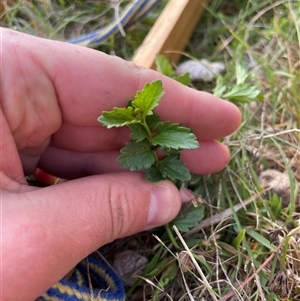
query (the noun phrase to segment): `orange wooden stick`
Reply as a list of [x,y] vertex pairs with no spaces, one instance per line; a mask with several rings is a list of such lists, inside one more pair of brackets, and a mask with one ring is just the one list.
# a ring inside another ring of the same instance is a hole
[[188,42],[204,8],[204,4],[208,1],[204,0],[170,0],[150,31],[140,47],[133,56],[132,61],[138,65],[154,69],[155,67],[155,56],[159,53],[165,55],[170,60],[175,63],[179,60],[181,54],[177,52],[183,51]]

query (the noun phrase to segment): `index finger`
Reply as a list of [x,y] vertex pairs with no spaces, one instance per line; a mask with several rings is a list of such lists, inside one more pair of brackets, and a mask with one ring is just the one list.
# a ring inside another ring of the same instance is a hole
[[[165,94],[157,108],[157,113],[161,115],[162,119],[180,123],[193,128],[199,140],[213,140],[230,134],[238,127],[241,117],[239,110],[232,104],[222,100],[208,93],[200,92],[182,85],[162,75],[155,71],[142,68],[116,57],[110,56],[95,50],[61,42],[42,39],[10,31],[9,46],[19,49],[18,53],[25,54],[27,60],[21,72],[33,66],[42,73],[46,73],[53,86],[56,98],[52,96],[46,106],[43,100],[43,109],[39,111],[39,120],[50,120],[55,117],[49,116],[49,112],[54,113],[44,108],[59,105],[61,115],[61,122],[81,127],[94,126],[100,126],[97,120],[102,111],[109,110],[116,106],[121,107],[125,105],[129,99],[133,98],[137,91],[142,89],[145,83],[158,79],[162,80]],[[39,105],[39,100],[48,96],[35,94],[34,98],[37,102],[35,107]],[[42,129],[36,125],[35,138]],[[43,89],[35,89],[34,93],[42,93]],[[32,114],[28,114],[28,119],[32,124]],[[33,80],[26,80],[32,85],[37,83]],[[47,138],[42,136],[40,141]],[[25,124],[26,117],[22,120]],[[9,30],[3,29],[4,33]],[[43,131],[45,136],[47,131]]]
[[[204,140],[214,140],[232,133],[240,125],[240,112],[232,103],[220,99],[208,93],[199,91],[185,86],[155,71],[139,67],[130,62],[89,49],[64,44],[65,49],[69,52],[69,60],[65,62],[65,68],[61,72],[56,84],[64,119],[71,124],[90,125],[97,125],[96,120],[103,111],[108,111],[115,107],[122,107],[126,105],[127,101],[135,96],[136,92],[142,90],[145,84],[158,79],[162,80],[163,84],[164,95],[155,111],[160,115],[162,119],[183,124],[194,129],[199,139]],[[81,83],[81,87],[77,84],[69,84],[74,83]],[[70,106],[75,110],[69,111]],[[71,73],[73,67],[76,71]]]

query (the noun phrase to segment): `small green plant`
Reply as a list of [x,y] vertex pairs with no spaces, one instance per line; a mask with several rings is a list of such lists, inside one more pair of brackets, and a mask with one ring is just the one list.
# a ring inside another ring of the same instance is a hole
[[[171,123],[167,121],[161,121],[159,115],[152,110],[158,105],[163,93],[162,81],[158,80],[151,83],[147,83],[144,87],[142,91],[138,91],[134,99],[129,101],[126,107],[121,108],[116,107],[111,111],[104,111],[98,119],[98,121],[108,128],[117,127],[128,126],[131,132],[131,141],[127,142],[125,147],[121,149],[117,162],[124,168],[128,168],[132,171],[146,169],[145,176],[147,180],[154,182],[166,179],[170,180],[180,186],[180,183],[190,180],[191,174],[185,165],[180,159],[180,151],[184,149],[195,149],[200,146],[195,136],[190,129],[177,123]],[[159,151],[165,155],[160,159]]]
[[189,73],[186,73],[182,75],[177,76],[174,68],[171,63],[164,55],[158,54],[157,54],[155,59],[156,67],[157,71],[162,74],[174,79],[175,80],[183,84],[184,85],[189,86],[191,83],[191,79]]
[[[250,75],[245,68],[238,64],[237,63],[235,70],[235,78],[236,76],[235,83],[229,84],[229,79],[224,76],[219,76],[217,79],[216,86],[213,91],[214,95],[231,101],[235,103],[249,103],[255,100],[262,101],[263,97],[259,89],[253,85],[247,82]],[[232,78],[232,73],[231,76]]]

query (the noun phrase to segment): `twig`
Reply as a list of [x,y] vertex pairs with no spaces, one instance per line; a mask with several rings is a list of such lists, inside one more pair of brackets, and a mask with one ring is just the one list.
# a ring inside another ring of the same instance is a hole
[[244,208],[251,203],[256,199],[270,189],[265,189],[251,197],[240,203],[236,205],[232,208],[229,208],[219,213],[207,218],[202,221],[196,226],[186,233],[185,232],[184,237],[194,234],[207,227],[212,226],[229,218],[232,216],[232,211],[236,212],[243,208]]
[[[180,270],[184,284],[184,285],[186,289],[187,295],[188,295],[190,300],[192,301],[196,301],[195,300],[192,295],[186,281],[183,270],[182,269],[181,267]],[[180,265],[181,265],[179,257],[177,255],[177,259]]]
[[205,276],[200,267],[196,261],[190,250],[184,240],[180,233],[175,225],[173,227],[174,230],[181,242],[188,254],[192,261],[194,265],[201,277],[203,283],[208,290],[211,296],[214,301],[218,301],[217,297],[215,295],[211,286],[207,280]]
[[[264,134],[265,135],[260,134],[256,134],[249,137],[247,137],[247,141],[252,141],[259,140],[263,139],[276,137],[279,136],[286,134],[293,133],[300,133],[300,129],[287,129],[289,130],[284,130],[276,133]],[[240,145],[245,139],[241,140],[236,140],[230,145]]]
[[94,297],[92,283],[90,273],[90,271],[88,257],[85,258],[86,263],[87,275],[89,287],[90,293],[90,300],[93,301],[94,301]]

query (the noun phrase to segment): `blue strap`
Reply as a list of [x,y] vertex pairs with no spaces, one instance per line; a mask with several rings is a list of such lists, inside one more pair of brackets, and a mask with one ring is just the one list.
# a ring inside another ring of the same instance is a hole
[[[77,265],[70,279],[63,279],[52,287],[37,300],[44,301],[88,301],[92,300],[97,301],[125,301],[125,290],[122,281],[114,271],[103,262],[90,256],[88,258],[88,269],[87,268],[87,262],[85,259]],[[90,278],[93,282],[89,284],[89,280],[87,270],[89,270]],[[92,284],[92,290],[90,287]]]
[[162,0],[134,0],[128,4],[122,13],[120,17],[119,23],[116,21],[100,29],[81,36],[77,37],[67,40],[69,43],[81,45],[91,47],[96,47],[104,41],[118,32],[119,32],[119,26],[122,26],[122,28],[130,27],[138,20],[142,18],[158,4]]

